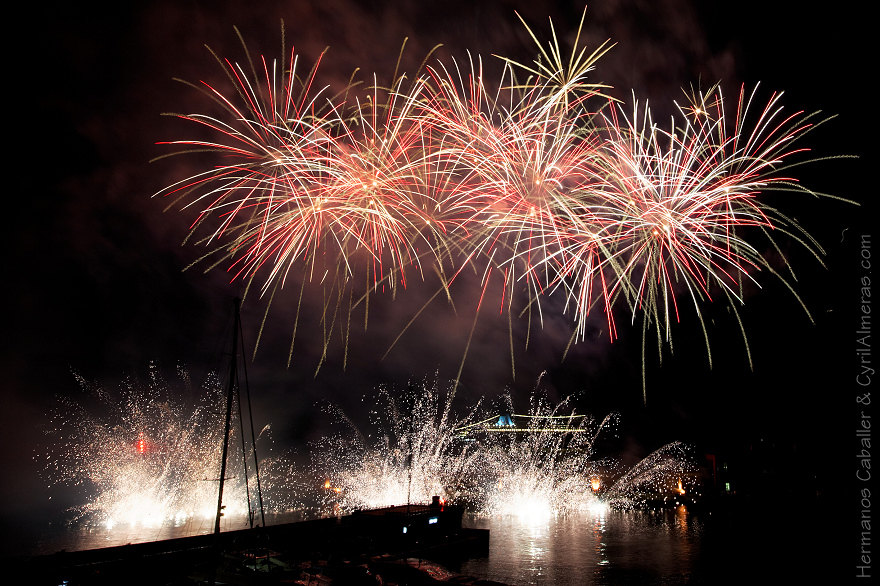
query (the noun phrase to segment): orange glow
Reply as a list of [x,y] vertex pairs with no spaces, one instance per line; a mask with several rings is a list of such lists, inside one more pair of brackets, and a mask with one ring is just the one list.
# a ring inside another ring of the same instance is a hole
[[146,450],[146,443],[141,433],[137,442],[137,449],[140,454],[144,454]]
[[324,488],[326,489],[330,489],[331,488],[331,484],[329,480],[326,480],[324,484]]
[[599,477],[593,477],[591,480],[591,487],[594,492],[598,491],[601,485]]
[[677,492],[682,495],[685,493],[685,490],[682,485],[682,481],[679,479],[677,487]]

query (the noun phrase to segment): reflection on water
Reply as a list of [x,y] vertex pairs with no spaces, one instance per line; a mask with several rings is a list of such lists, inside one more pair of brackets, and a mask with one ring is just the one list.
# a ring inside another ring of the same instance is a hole
[[541,584],[569,585],[655,582],[659,579],[669,583],[687,582],[696,561],[702,529],[700,521],[687,513],[684,507],[656,512],[607,510],[600,509],[587,513],[541,518],[506,516],[502,517],[469,519],[469,526],[491,529],[489,557],[465,561],[461,572],[514,585]]
[[[657,511],[602,509],[557,516],[524,516],[466,517],[465,526],[491,529],[489,556],[467,560],[453,568],[464,574],[516,586],[527,585],[597,586],[631,584],[647,585],[775,583],[807,584],[820,583],[836,584],[851,571],[846,555],[845,513],[836,508],[817,507],[815,503],[787,504],[776,501],[764,503],[749,503],[694,513],[683,507]],[[41,539],[38,553],[87,549],[207,533],[211,533],[213,522],[192,521],[176,526],[166,525],[157,528],[131,527],[72,529]],[[300,513],[286,513],[266,517],[269,525],[304,520]],[[224,531],[245,528],[245,518],[231,516],[224,520]]]

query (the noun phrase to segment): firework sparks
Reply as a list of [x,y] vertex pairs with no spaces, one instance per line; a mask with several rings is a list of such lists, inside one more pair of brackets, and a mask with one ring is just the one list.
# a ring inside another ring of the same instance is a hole
[[327,478],[326,488],[339,487],[339,491],[329,495],[343,510],[404,504],[408,502],[429,502],[435,494],[443,499],[461,502],[469,499],[468,487],[479,474],[479,459],[482,455],[457,442],[456,428],[461,423],[452,416],[449,403],[442,403],[439,390],[436,385],[413,388],[398,402],[388,393],[383,393],[381,402],[372,413],[375,423],[383,432],[376,443],[364,437],[345,416],[346,432],[325,438],[313,451],[316,466],[315,475],[319,478]]
[[[214,520],[217,510],[217,476],[220,465],[223,429],[221,409],[223,391],[215,377],[208,380],[194,404],[187,404],[180,397],[186,393],[173,390],[158,373],[156,366],[151,366],[149,383],[127,380],[118,391],[110,391],[77,378],[96,403],[93,407],[64,398],[53,415],[47,451],[44,455],[47,477],[57,485],[82,486],[87,492],[84,504],[73,511],[75,521],[112,528],[117,525],[148,528]],[[294,507],[292,467],[284,459],[272,457],[261,462],[262,483],[269,508],[279,511]],[[241,460],[230,459],[231,464],[224,502],[226,523],[247,522],[248,508]],[[182,372],[183,382],[189,387],[188,376]]]
[[[742,292],[745,281],[757,283],[757,273],[764,269],[786,282],[762,256],[762,248],[777,248],[773,235],[792,236],[819,259],[823,251],[806,233],[768,203],[765,194],[772,190],[805,190],[784,173],[784,163],[800,151],[793,143],[812,126],[810,116],[784,114],[775,94],[750,126],[755,95],[741,92],[734,113],[729,113],[718,87],[708,92],[697,94],[698,101],[680,109],[669,130],[661,130],[653,121],[649,108],[634,105],[631,116],[624,116],[621,109],[609,108],[601,114],[607,134],[602,156],[591,160],[601,165],[583,207],[585,211],[569,238],[574,251],[566,256],[563,281],[576,308],[576,324],[582,336],[596,289],[607,309],[621,299],[630,309],[633,323],[640,312],[644,317],[644,329],[655,326],[659,345],[670,340],[671,324],[679,320],[681,309],[677,293],[686,292],[701,323],[701,305],[716,298],[724,299],[734,312],[745,301]],[[612,335],[615,330],[611,311],[607,312]],[[707,335],[706,348],[711,365],[711,352]],[[584,253],[585,241],[593,245]]]
[[680,297],[687,295],[703,328],[710,365],[711,353],[701,307],[718,298],[730,305],[742,325],[737,306],[744,304],[743,286],[764,270],[789,283],[761,256],[766,246],[778,250],[774,237],[791,237],[820,259],[823,251],[802,229],[767,202],[767,191],[792,190],[810,193],[784,170],[803,149],[794,144],[813,124],[811,116],[784,113],[777,93],[760,109],[755,92],[742,91],[731,113],[719,88],[692,92],[667,129],[656,125],[650,110],[634,99],[630,114],[587,77],[608,47],[607,42],[588,54],[577,36],[570,58],[564,58],[554,30],[548,50],[529,29],[541,53],[531,66],[504,58],[498,83],[487,82],[482,59],[471,57],[468,68],[432,64],[410,82],[396,72],[390,87],[382,90],[375,80],[366,93],[356,94],[354,85],[333,98],[317,88],[318,63],[304,79],[296,75],[298,57],[292,52],[289,68],[262,60],[248,68],[221,60],[236,99],[204,83],[204,90],[223,110],[229,121],[206,115],[184,115],[220,138],[172,142],[215,152],[223,163],[161,191],[201,208],[193,230],[216,218],[206,242],[226,241],[216,249],[235,277],[251,280],[263,274],[262,290],[275,292],[294,270],[303,274],[302,283],[320,280],[326,299],[323,312],[324,356],[338,316],[366,300],[372,290],[405,288],[410,274],[437,273],[447,294],[457,275],[468,266],[482,276],[480,307],[490,275],[499,271],[504,282],[502,308],[512,311],[515,291],[526,290],[526,310],[541,309],[541,298],[561,290],[574,323],[573,339],[583,339],[590,310],[599,306],[606,316],[612,341],[617,335],[616,311],[629,311],[633,323],[642,316],[644,338],[653,327],[661,352],[682,312]]
[[[631,468],[612,457],[596,457],[595,441],[604,435],[616,433],[617,415],[611,415],[600,421],[571,411],[566,400],[555,407],[535,393],[528,415],[516,416],[529,421],[523,429],[512,430],[510,417],[499,423],[496,416],[481,420],[482,406],[478,405],[459,420],[451,416],[451,392],[443,400],[436,384],[419,388],[411,387],[401,402],[393,401],[387,392],[374,413],[377,436],[365,436],[343,415],[346,432],[327,437],[313,450],[316,478],[325,478],[326,510],[336,513],[360,509],[430,501],[435,495],[485,516],[512,515],[527,518],[579,512],[592,512],[607,506],[632,507],[677,494],[678,482],[692,470],[692,460],[680,443],[665,446]],[[399,403],[410,405],[405,411]]]
[[[308,479],[285,458],[271,457],[261,459],[263,495],[268,511],[278,513],[297,510],[304,516],[339,514],[365,508],[428,502],[435,496],[483,516],[512,515],[526,519],[581,512],[593,512],[608,506],[630,507],[693,491],[680,484],[692,469],[691,459],[679,443],[668,444],[631,468],[612,457],[596,456],[595,443],[599,438],[616,432],[616,414],[599,421],[571,410],[567,400],[554,406],[535,391],[528,414],[515,416],[528,422],[523,429],[512,429],[510,416],[501,424],[495,416],[488,419],[482,401],[460,418],[452,411],[452,392],[443,393],[436,382],[413,386],[397,400],[384,391],[371,413],[378,434],[363,435],[338,409],[346,430],[324,438],[312,448],[313,465]],[[153,369],[149,385],[128,381],[119,394],[81,382],[101,404],[96,409],[67,399],[53,415],[50,448],[44,455],[48,476],[57,484],[80,485],[88,490],[85,503],[75,509],[76,521],[112,530],[116,526],[145,529],[201,523],[207,532],[216,513],[216,493],[223,425],[216,407],[224,395],[215,380],[208,383],[194,408],[183,404]],[[241,461],[232,460],[226,487],[225,522],[246,524],[248,512]],[[109,408],[113,413],[97,417],[95,411]]]
[[[592,179],[584,174],[586,160],[593,156],[596,142],[582,131],[592,114],[584,108],[589,93],[568,105],[568,109],[560,111],[541,99],[546,97],[547,86],[534,85],[516,97],[511,93],[523,87],[500,89],[492,96],[485,84],[481,65],[472,65],[467,88],[458,89],[456,82],[462,75],[432,69],[434,91],[429,113],[446,138],[448,151],[454,154],[458,182],[452,192],[455,199],[465,198],[473,212],[468,225],[472,230],[462,248],[469,251],[468,258],[484,257],[504,271],[507,282],[515,283],[519,264],[534,296],[539,296],[556,277],[538,274],[536,267],[551,268],[546,259],[554,254],[567,217],[571,215],[568,194],[586,189]],[[509,65],[503,69],[501,87],[513,72]],[[502,92],[507,93],[507,102],[502,97]]]

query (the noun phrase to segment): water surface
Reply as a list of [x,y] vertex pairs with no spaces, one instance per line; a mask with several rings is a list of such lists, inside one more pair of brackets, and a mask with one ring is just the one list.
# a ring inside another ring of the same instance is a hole
[[608,510],[562,516],[550,516],[540,519],[511,516],[469,520],[469,526],[490,529],[490,556],[463,562],[462,573],[516,585],[548,584],[571,585],[618,583],[625,577],[638,583],[660,579],[673,583],[687,583],[697,562],[703,528],[701,521],[683,507],[657,512]]
[[[766,500],[762,503],[698,512],[682,507],[657,511],[601,509],[586,513],[539,517],[500,516],[488,518],[465,516],[465,526],[490,529],[489,556],[467,559],[450,568],[464,574],[515,586],[538,585],[570,586],[778,583],[847,583],[852,576],[851,556],[847,556],[846,512],[833,508]],[[193,520],[154,527],[68,528],[43,534],[34,553],[53,553],[57,551],[87,549],[210,533],[213,529],[213,520]],[[267,516],[267,525],[302,520],[297,514]],[[244,529],[247,525],[245,518],[224,519],[224,530]]]

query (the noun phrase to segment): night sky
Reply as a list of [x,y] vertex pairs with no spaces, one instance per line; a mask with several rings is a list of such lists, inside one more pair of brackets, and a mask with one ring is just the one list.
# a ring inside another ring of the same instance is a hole
[[[442,56],[480,53],[493,66],[492,53],[530,60],[532,44],[513,12],[517,9],[537,31],[546,32],[548,15],[565,39],[576,31],[582,3],[522,1],[452,2],[323,0],[319,2],[201,2],[192,0],[110,4],[44,3],[14,8],[8,27],[20,34],[4,59],[7,151],[4,240],[3,400],[0,498],[4,528],[58,513],[33,460],[56,395],[81,396],[73,371],[111,386],[127,375],[143,376],[151,360],[168,369],[182,363],[197,373],[216,368],[232,300],[243,288],[221,269],[205,273],[198,267],[183,271],[205,251],[184,241],[190,217],[151,195],[196,169],[186,156],[149,162],[169,150],[157,142],[185,137],[188,126],[161,113],[203,111],[205,98],[172,78],[216,80],[223,75],[204,45],[236,61],[244,58],[233,27],[239,27],[252,53],[278,56],[283,18],[287,39],[309,64],[329,45],[320,73],[325,83],[342,84],[355,67],[389,77],[403,39],[409,37],[403,64],[412,71],[434,44],[443,43]],[[782,246],[798,275],[797,289],[816,322],[812,324],[790,294],[767,275],[742,310],[755,364],[750,372],[735,321],[724,306],[707,309],[716,364],[708,369],[700,328],[688,314],[676,328],[675,356],[648,356],[648,407],[642,405],[640,334],[622,324],[619,339],[610,345],[599,315],[584,341],[561,360],[571,327],[565,316],[550,316],[540,330],[534,323],[528,350],[518,344],[513,378],[505,316],[481,315],[463,372],[458,397],[463,405],[508,391],[523,406],[541,373],[551,399],[579,392],[578,407],[600,415],[612,410],[622,411],[628,449],[639,453],[675,439],[693,442],[702,452],[741,452],[758,442],[770,442],[826,489],[834,485],[845,499],[852,471],[856,355],[854,346],[859,290],[859,236],[873,230],[873,189],[868,177],[875,134],[865,19],[829,4],[820,11],[796,2],[730,2],[596,0],[589,6],[585,28],[588,47],[609,39],[618,44],[599,64],[592,79],[612,84],[616,97],[648,99],[662,113],[689,83],[722,81],[731,95],[741,83],[761,82],[764,94],[783,89],[787,111],[819,111],[840,115],[805,140],[817,156],[858,155],[861,159],[818,163],[798,172],[805,185],[859,202],[861,206],[795,197],[780,201],[784,212],[802,222],[826,250],[825,267],[795,247]],[[381,356],[431,291],[417,282],[395,300],[376,298],[367,331],[354,330],[344,371],[341,346],[332,347],[326,363],[315,377],[321,337],[313,320],[300,322],[292,367],[286,365],[298,286],[289,286],[274,302],[250,376],[259,420],[272,420],[278,442],[293,444],[314,436],[321,399],[352,407],[382,384],[403,388],[410,379],[455,378],[473,316],[473,306],[461,300],[455,314],[440,302],[422,317],[384,361]],[[246,339],[253,343],[266,303],[250,294],[243,306]],[[306,295],[306,307],[315,313],[318,297]]]

